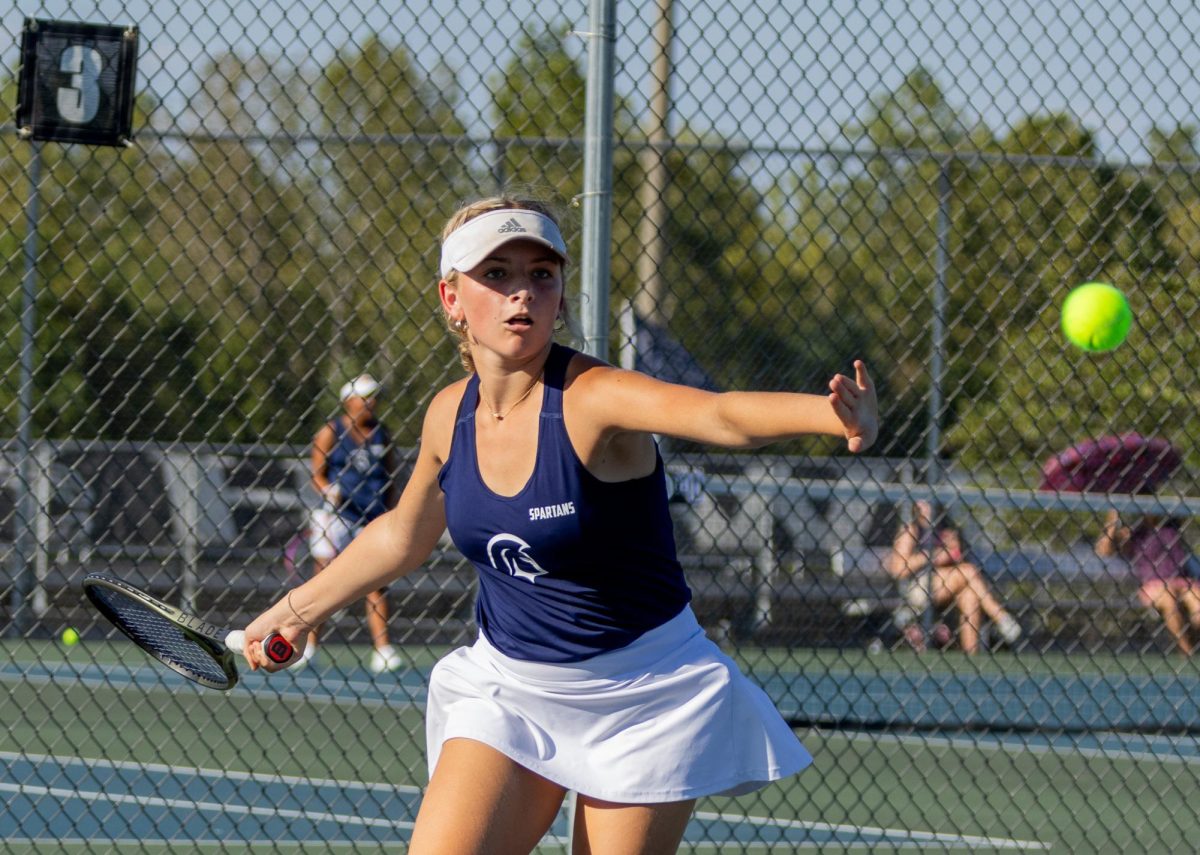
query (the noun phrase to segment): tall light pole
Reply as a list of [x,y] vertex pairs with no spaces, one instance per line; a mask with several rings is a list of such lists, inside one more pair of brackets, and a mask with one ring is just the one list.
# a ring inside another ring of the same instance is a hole
[[651,66],[651,90],[649,94],[646,128],[646,144],[638,155],[644,177],[639,191],[642,213],[638,228],[640,251],[637,259],[636,270],[639,287],[634,303],[637,314],[643,319],[664,326],[669,314],[666,305],[667,294],[663,272],[667,254],[665,233],[668,217],[666,195],[668,181],[666,159],[669,136],[671,49],[673,39],[672,0],[658,0],[658,14],[653,31],[655,53]]

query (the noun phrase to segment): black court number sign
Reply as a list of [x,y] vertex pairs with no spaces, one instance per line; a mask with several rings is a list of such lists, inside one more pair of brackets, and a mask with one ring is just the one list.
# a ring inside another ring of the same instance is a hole
[[127,145],[130,141],[138,43],[138,28],[49,20],[26,19],[22,34],[17,127],[23,137],[39,140],[106,145]]

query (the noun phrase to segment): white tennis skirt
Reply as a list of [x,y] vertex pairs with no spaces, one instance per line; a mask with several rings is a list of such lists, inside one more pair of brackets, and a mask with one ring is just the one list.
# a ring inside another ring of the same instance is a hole
[[431,675],[426,722],[428,761],[431,776],[446,740],[465,737],[489,745],[525,767],[569,790],[598,799],[623,803],[651,803],[683,800],[709,795],[740,795],[802,770],[813,760],[766,696],[705,635],[689,606],[679,615],[625,647],[578,663],[548,664],[513,659],[499,652],[481,635],[473,646],[455,649],[436,665]]

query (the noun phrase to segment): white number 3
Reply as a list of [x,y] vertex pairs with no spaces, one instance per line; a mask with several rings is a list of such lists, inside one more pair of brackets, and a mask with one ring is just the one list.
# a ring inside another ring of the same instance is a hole
[[82,124],[90,122],[97,114],[100,104],[99,76],[102,68],[102,57],[95,49],[79,45],[70,45],[60,56],[60,71],[71,74],[70,87],[60,87],[57,91],[57,109],[62,118],[70,122]]

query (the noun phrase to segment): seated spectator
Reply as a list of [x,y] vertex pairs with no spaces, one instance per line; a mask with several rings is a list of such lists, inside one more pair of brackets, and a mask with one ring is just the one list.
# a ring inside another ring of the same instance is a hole
[[1122,525],[1116,509],[1108,512],[1103,530],[1095,546],[1095,551],[1102,556],[1120,555],[1129,560],[1140,583],[1139,598],[1142,603],[1158,611],[1181,652],[1189,656],[1195,648],[1187,629],[1200,630],[1200,582],[1189,573],[1191,551],[1183,537],[1180,520],[1156,515],[1145,515],[1132,527]]
[[900,582],[911,618],[926,608],[930,595],[936,608],[956,607],[959,614],[958,636],[962,651],[972,655],[979,651],[982,626],[985,619],[993,621],[1000,639],[1011,646],[1020,638],[1021,629],[1015,618],[1001,605],[977,566],[969,560],[959,531],[950,519],[940,511],[935,518],[933,505],[927,501],[917,501],[914,518],[900,527],[885,566],[889,574]]

